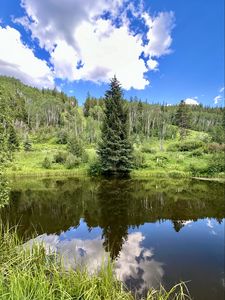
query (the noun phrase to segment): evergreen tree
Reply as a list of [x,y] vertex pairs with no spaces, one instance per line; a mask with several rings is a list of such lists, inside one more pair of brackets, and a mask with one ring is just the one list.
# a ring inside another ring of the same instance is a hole
[[189,128],[189,125],[190,117],[188,113],[188,108],[184,101],[185,100],[182,100],[179,105],[175,115],[175,121],[176,125],[180,128],[180,138],[183,139],[187,134],[187,128]]
[[110,84],[110,88],[105,94],[105,104],[104,117],[102,129],[102,140],[99,145],[98,153],[100,158],[102,173],[106,174],[129,173],[132,167],[132,148],[131,144],[129,140],[128,131],[128,113],[125,108],[124,103],[122,97],[122,92],[120,84],[115,76],[111,80]]
[[9,129],[8,143],[8,147],[11,152],[12,152],[18,149],[19,147],[19,143],[16,132],[13,126],[10,126]]

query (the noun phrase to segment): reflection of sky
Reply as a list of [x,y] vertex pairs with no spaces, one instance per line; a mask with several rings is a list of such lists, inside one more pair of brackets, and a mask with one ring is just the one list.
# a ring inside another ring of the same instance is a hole
[[[118,278],[124,282],[132,288],[135,288],[137,293],[142,294],[149,288],[158,286],[162,279],[164,272],[162,263],[155,260],[153,249],[149,249],[142,247],[142,243],[145,238],[141,232],[135,232],[128,235],[127,239],[123,245],[120,253],[115,262],[115,272]],[[53,234],[49,235],[45,234],[41,235],[34,239],[29,241],[29,245],[36,243],[42,243],[48,254],[53,253],[59,253],[62,257],[64,265],[66,269],[72,268],[74,269],[78,266],[84,266],[91,274],[99,270],[102,265],[108,261],[110,255],[104,250],[103,241],[100,236],[93,237],[93,235],[90,231],[90,238],[86,239],[79,239],[79,229],[71,229],[69,231],[60,235]],[[81,232],[84,230],[85,224],[80,227]],[[96,235],[97,231],[93,234]]]
[[[128,236],[122,247],[121,251],[115,262],[115,270],[117,277],[123,281],[131,288],[136,288],[137,293],[142,294],[149,287],[157,287],[162,280],[163,284],[168,281],[173,285],[181,280],[187,281],[192,279],[192,286],[202,284],[209,287],[214,286],[220,281],[220,286],[224,275],[223,271],[224,261],[224,219],[221,225],[214,219],[206,219],[196,221],[189,220],[187,221],[178,220],[183,226],[178,233],[174,229],[174,224],[170,221],[152,223],[148,223],[128,230]],[[80,220],[80,226],[77,228],[71,228],[67,231],[63,232],[59,235],[53,234],[50,235],[44,234],[36,238],[34,241],[43,243],[49,253],[57,252],[61,254],[66,268],[74,268],[78,265],[84,265],[90,273],[97,271],[102,264],[107,261],[109,254],[104,250],[102,237],[102,229],[98,227],[89,230],[84,220]]]

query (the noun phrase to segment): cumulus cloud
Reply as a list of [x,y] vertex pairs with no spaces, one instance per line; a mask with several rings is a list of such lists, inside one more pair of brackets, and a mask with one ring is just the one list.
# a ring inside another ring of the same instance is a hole
[[17,78],[30,85],[38,87],[53,87],[54,85],[53,73],[45,61],[37,58],[34,54],[32,49],[23,44],[20,33],[15,29],[8,26],[4,28],[0,26],[0,39],[1,43],[0,50],[0,75],[13,76]]
[[190,105],[199,105],[199,102],[195,99],[189,98],[187,98],[184,100],[185,104]]
[[[145,74],[149,71],[157,70],[159,65],[159,57],[170,53],[170,48],[172,41],[171,33],[174,26],[174,14],[171,12],[162,12],[154,17],[144,10],[143,5],[139,5],[135,10],[133,5],[126,0],[88,0],[62,1],[58,0],[54,1],[50,0],[41,1],[31,0],[22,0],[22,5],[26,13],[22,18],[14,20],[31,32],[33,39],[37,39],[40,47],[48,51],[50,55],[50,61],[54,69],[54,76],[62,79],[75,80],[89,80],[98,83],[107,82],[115,73],[125,89],[135,88],[136,89],[142,89],[150,83]],[[130,26],[133,19],[137,21],[142,20],[148,31],[143,28],[142,32],[137,34],[132,31]],[[127,17],[131,14],[132,18]]]

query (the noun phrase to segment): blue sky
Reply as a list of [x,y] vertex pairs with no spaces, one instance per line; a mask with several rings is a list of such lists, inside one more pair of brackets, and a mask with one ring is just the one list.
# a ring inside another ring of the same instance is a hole
[[94,96],[103,96],[106,89],[109,78],[116,74],[123,86],[126,98],[137,96],[145,101],[173,104],[177,103],[182,99],[187,99],[211,106],[222,105],[224,101],[224,0],[146,0],[142,1],[112,0],[75,0],[55,1],[47,0],[43,1],[33,0],[0,0],[0,74],[17,77],[25,83],[39,87],[52,87],[57,86],[69,95],[75,95],[81,104],[84,100],[88,91]]

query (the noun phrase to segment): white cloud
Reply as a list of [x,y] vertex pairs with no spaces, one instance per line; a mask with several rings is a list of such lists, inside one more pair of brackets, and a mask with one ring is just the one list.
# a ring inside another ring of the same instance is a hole
[[195,99],[189,98],[187,98],[184,100],[185,104],[190,105],[199,105],[199,102]]
[[149,41],[147,45],[145,47],[145,53],[146,55],[150,55],[150,57],[159,57],[166,54],[169,54],[171,50],[170,51],[171,42],[172,44],[171,32],[174,26],[174,13],[172,12],[161,12],[157,17],[153,18],[148,14],[144,12],[143,16],[147,25],[149,29],[147,35],[147,37]]
[[44,60],[38,59],[30,48],[23,44],[20,33],[15,29],[8,26],[4,28],[0,26],[0,39],[1,43],[0,48],[0,75],[13,76],[17,78],[30,85],[38,87],[53,87],[54,83],[52,71]]
[[[152,18],[148,13],[143,10],[143,5],[140,4],[136,9],[126,0],[91,0],[57,1],[47,0],[43,1],[29,0],[22,0],[22,5],[26,12],[26,16],[14,21],[21,24],[32,33],[32,37],[38,40],[40,47],[45,48],[50,54],[50,60],[54,68],[54,76],[62,79],[75,80],[88,80],[99,83],[107,82],[115,73],[125,89],[129,89],[132,87],[138,89],[142,89],[150,83],[146,78],[147,71],[157,70],[159,65],[158,58],[163,55],[170,53],[170,47],[172,42],[171,33],[174,26],[174,14],[171,12],[160,13],[156,16]],[[146,38],[146,32],[136,34],[130,30],[130,20],[127,14],[128,10],[133,16],[133,18],[140,19],[147,25],[147,44],[144,45],[143,41],[144,35]],[[106,12],[110,14],[110,18],[107,20],[101,16]],[[139,57],[143,52],[145,55],[145,60]],[[115,17],[121,19],[115,25]],[[83,67],[75,68],[80,62]]]
[[219,93],[223,93],[224,91],[224,87],[222,87],[219,91]]
[[222,100],[222,96],[221,95],[217,95],[219,96],[214,97],[214,104],[217,104]]

